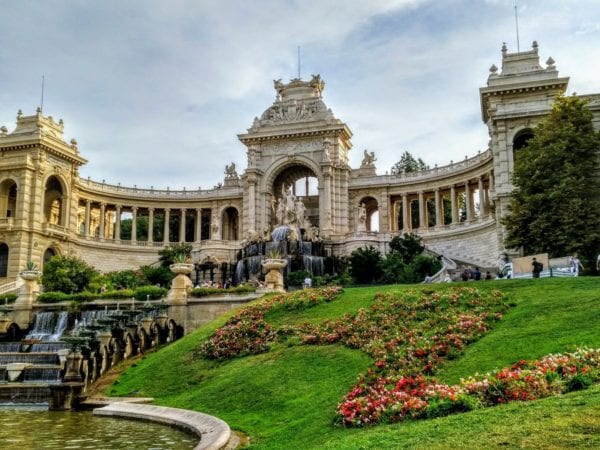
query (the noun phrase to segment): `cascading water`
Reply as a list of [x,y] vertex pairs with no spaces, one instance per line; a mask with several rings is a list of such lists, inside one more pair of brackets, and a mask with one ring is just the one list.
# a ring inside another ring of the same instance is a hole
[[288,263],[284,270],[284,277],[291,270],[306,270],[311,276],[322,276],[324,272],[324,259],[321,255],[323,248],[320,240],[308,241],[302,240],[302,231],[297,227],[290,225],[279,225],[272,230],[270,234],[271,241],[252,241],[245,246],[242,253],[243,257],[237,262],[236,267],[234,281],[237,284],[246,280],[250,281],[258,279],[262,272],[262,261],[277,253],[278,258],[287,259]]
[[65,311],[59,313],[57,318],[55,312],[41,312],[36,314],[33,330],[27,335],[25,339],[33,340],[52,341],[58,341],[66,329],[68,324],[68,313]]

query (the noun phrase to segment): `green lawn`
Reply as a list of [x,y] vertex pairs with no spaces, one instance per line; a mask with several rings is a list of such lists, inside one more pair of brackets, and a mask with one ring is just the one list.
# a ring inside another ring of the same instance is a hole
[[[249,436],[251,448],[485,448],[501,446],[505,448],[523,448],[600,447],[600,387],[527,403],[516,403],[430,420],[423,420],[358,429],[344,429],[332,425],[337,405],[354,384],[359,373],[364,372],[372,362],[364,353],[338,345],[285,347],[279,344],[269,353],[222,362],[204,360],[195,353],[196,347],[226,320],[222,318],[154,354],[149,355],[121,376],[108,391],[109,395],[138,395],[155,397],[157,404],[193,409],[218,416]],[[468,283],[481,289],[501,288],[513,306],[491,332],[470,346],[461,357],[447,363],[436,376],[443,382],[455,382],[462,377],[511,364],[520,359],[533,359],[548,353],[571,350],[578,346],[600,347],[600,278],[582,278],[574,279],[515,280]],[[280,310],[267,315],[265,319],[274,325],[331,319],[370,305],[376,292],[406,289],[399,286],[348,288],[339,299],[298,313]]]

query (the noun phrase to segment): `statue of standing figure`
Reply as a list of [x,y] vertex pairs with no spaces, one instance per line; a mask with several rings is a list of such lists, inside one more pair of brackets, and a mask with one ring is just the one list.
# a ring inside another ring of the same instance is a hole
[[364,202],[361,202],[359,206],[358,207],[358,223],[357,230],[360,231],[366,231],[366,227],[367,213],[366,208]]

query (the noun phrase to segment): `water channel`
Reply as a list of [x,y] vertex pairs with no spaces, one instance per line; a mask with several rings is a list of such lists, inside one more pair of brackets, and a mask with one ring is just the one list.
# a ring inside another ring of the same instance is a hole
[[49,411],[45,408],[33,407],[21,407],[1,406],[0,411],[0,449],[7,450],[78,449],[193,449],[198,442],[196,437],[183,431],[166,426],[147,422],[92,416],[91,412]]

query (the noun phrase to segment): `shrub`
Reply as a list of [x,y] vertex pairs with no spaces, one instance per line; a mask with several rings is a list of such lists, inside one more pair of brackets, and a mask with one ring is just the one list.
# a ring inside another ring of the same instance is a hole
[[93,278],[98,272],[82,260],[74,257],[62,256],[54,256],[45,264],[42,277],[42,283],[47,291],[59,291],[64,293],[83,292]]
[[99,295],[100,298],[105,299],[131,299],[134,295],[134,291],[131,289],[124,289],[122,290],[116,290],[106,291],[100,294]]
[[80,303],[93,301],[99,298],[100,297],[96,294],[88,291],[84,291],[84,292],[75,293],[71,295],[72,300],[73,300]]
[[38,296],[37,301],[41,303],[56,303],[61,302],[68,301],[72,300],[72,296],[59,291],[50,291],[42,293]]
[[361,284],[371,283],[379,279],[381,274],[380,264],[381,260],[381,254],[378,250],[371,246],[357,249],[352,252],[350,258],[351,265],[350,272],[352,277],[356,283]]
[[141,286],[136,288],[133,293],[133,297],[137,300],[143,301],[148,299],[154,300],[162,298],[167,295],[168,289],[154,286]]
[[308,271],[304,270],[298,270],[300,271],[289,272],[287,277],[288,283],[291,286],[302,286],[303,283],[305,278],[310,277],[310,273]]
[[155,285],[159,285],[162,287],[168,287],[173,279],[175,274],[167,267],[161,266],[143,266],[139,269],[147,283],[144,284]]
[[10,304],[15,302],[18,297],[18,294],[12,293],[8,293],[3,295],[0,297],[0,304],[2,304],[2,300],[6,303]]

